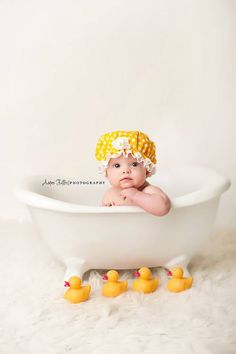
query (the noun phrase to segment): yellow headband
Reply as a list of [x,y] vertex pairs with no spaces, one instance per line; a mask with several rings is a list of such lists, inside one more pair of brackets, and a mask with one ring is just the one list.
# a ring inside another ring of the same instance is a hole
[[156,151],[155,144],[149,139],[147,135],[140,131],[114,131],[116,132],[106,133],[100,137],[97,143],[96,150],[96,159],[102,162],[102,170],[106,169],[108,165],[110,158],[115,158],[121,156],[122,154],[127,158],[129,153],[135,158],[136,158],[138,162],[142,162],[144,167],[146,168],[148,172],[155,173],[156,155]]

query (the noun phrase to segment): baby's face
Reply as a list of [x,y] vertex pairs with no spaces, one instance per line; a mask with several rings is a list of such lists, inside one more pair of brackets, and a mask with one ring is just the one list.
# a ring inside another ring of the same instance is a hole
[[137,188],[141,187],[145,182],[147,175],[147,171],[145,167],[144,168],[142,163],[138,163],[136,159],[130,154],[129,154],[127,158],[122,155],[116,158],[110,159],[107,169],[107,177],[112,186],[118,188],[124,189],[127,188],[133,188],[131,187]]

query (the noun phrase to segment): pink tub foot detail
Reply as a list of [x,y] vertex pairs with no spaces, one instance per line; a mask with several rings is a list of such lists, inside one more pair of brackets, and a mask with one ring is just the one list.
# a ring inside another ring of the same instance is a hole
[[71,257],[64,260],[64,262],[66,266],[66,271],[64,277],[64,281],[69,281],[69,279],[71,276],[76,275],[82,279],[83,275],[89,268],[85,261],[83,259],[75,258]]
[[184,272],[184,277],[191,277],[191,275],[188,269],[188,265],[190,260],[190,258],[185,255],[182,255],[172,259],[163,266],[164,268],[168,269],[176,267],[180,267],[183,268]]

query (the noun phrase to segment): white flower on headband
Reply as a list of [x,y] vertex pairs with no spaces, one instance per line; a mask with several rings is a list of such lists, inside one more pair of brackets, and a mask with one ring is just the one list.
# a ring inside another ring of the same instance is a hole
[[130,149],[129,138],[125,137],[119,137],[112,142],[112,146],[118,150],[126,149]]
[[143,163],[143,164],[145,168],[149,166],[148,165],[152,164],[151,163],[151,160],[148,158],[146,158],[144,162]]

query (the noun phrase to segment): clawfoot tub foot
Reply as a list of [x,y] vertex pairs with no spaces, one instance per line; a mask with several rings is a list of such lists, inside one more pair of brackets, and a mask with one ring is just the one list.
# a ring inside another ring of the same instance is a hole
[[176,267],[180,267],[183,268],[184,274],[183,276],[186,277],[191,277],[191,274],[189,273],[188,266],[190,259],[190,258],[185,255],[180,255],[182,256],[179,256],[170,260],[170,261],[165,264],[164,265],[163,267],[168,269]]
[[82,279],[83,275],[89,268],[86,263],[83,259],[75,258],[71,257],[64,260],[64,262],[66,266],[66,271],[64,277],[64,281],[69,281],[69,278],[74,275],[76,275]]

